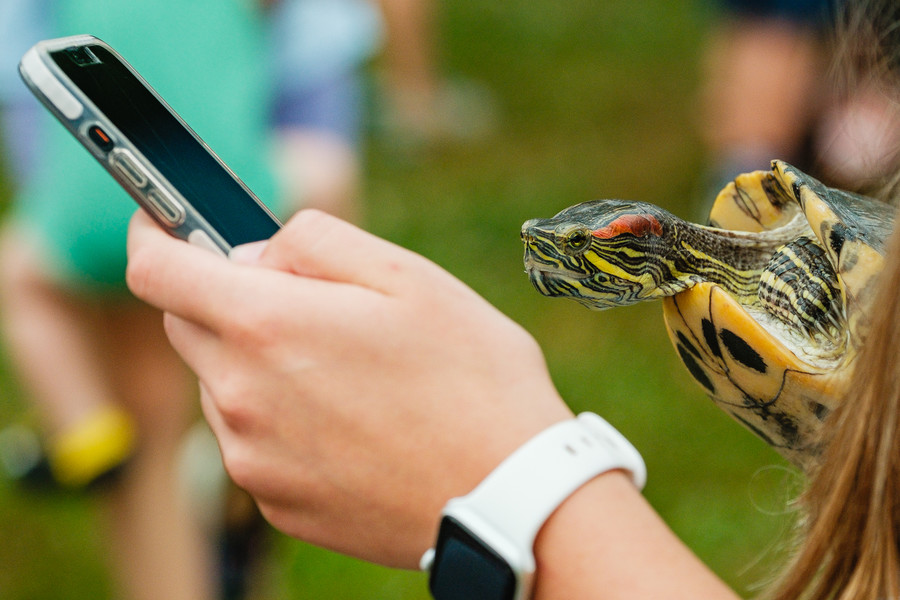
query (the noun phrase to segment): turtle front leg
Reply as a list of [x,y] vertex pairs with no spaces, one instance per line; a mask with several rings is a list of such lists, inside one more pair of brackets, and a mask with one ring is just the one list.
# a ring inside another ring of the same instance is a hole
[[773,316],[793,330],[803,332],[813,341],[813,345],[824,358],[841,355],[845,349],[847,328],[843,293],[836,274],[822,247],[812,237],[801,237],[786,244],[777,250],[761,275],[758,296],[763,308]]

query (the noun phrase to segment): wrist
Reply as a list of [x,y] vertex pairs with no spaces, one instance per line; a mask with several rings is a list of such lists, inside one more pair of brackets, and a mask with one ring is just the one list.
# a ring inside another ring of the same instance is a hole
[[537,566],[532,600],[549,600],[602,597],[608,600],[632,600],[636,598],[675,598],[715,600],[737,600],[737,596],[680,541],[622,471],[610,471],[591,480],[566,499],[547,521],[539,533],[534,548]]
[[531,583],[535,570],[534,548],[536,536],[550,515],[576,490],[599,474],[615,470],[627,471],[633,487],[642,488],[645,477],[645,468],[639,454],[623,436],[597,415],[586,413],[576,418],[556,424],[538,434],[510,455],[471,492],[465,496],[453,499],[446,505],[436,547],[423,558],[422,567],[431,570],[430,587],[437,600],[477,597],[487,600],[519,600],[530,598]]
[[615,569],[618,560],[616,556],[621,550],[621,540],[616,533],[620,524],[625,531],[634,526],[634,522],[622,522],[628,519],[621,508],[644,502],[641,492],[636,488],[626,472],[615,470],[601,474],[582,486],[567,498],[548,519],[539,532],[534,545],[536,564],[533,599],[592,597],[590,590],[602,589],[611,583],[605,571],[607,565]]

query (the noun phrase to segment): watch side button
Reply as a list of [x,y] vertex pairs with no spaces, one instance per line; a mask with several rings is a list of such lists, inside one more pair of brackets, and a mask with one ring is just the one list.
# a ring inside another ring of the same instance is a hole
[[420,560],[419,565],[420,570],[426,572],[430,571],[434,561],[435,553],[435,549],[430,547],[423,555]]

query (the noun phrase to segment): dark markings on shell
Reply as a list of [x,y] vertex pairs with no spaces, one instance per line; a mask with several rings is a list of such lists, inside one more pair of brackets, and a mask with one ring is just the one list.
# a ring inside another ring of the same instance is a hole
[[761,179],[762,187],[768,199],[773,206],[777,207],[781,210],[786,204],[792,204],[794,200],[786,191],[780,181],[775,176],[766,176]]
[[[679,355],[683,363],[688,370],[697,382],[707,390],[709,394],[715,394],[715,389],[714,385],[698,362],[691,353],[692,350],[696,352],[692,345],[690,345],[691,351],[680,343],[676,346]],[[685,338],[679,334],[683,340]]]
[[747,396],[744,399],[745,407],[755,413],[765,422],[771,419],[777,427],[779,435],[784,442],[783,444],[776,444],[768,443],[777,447],[797,448],[800,438],[799,427],[795,418],[787,413],[772,410],[775,405],[780,394],[771,401],[762,401],[758,399]]
[[751,422],[732,411],[729,412],[733,417],[770,446],[777,447],[777,445],[774,440]]
[[847,228],[839,223],[835,223],[828,236],[828,242],[836,257],[839,256],[847,235]]
[[759,211],[755,203],[749,200],[748,193],[741,188],[736,188],[733,197],[734,204],[745,214],[751,217],[755,221],[761,225],[761,223]]
[[679,343],[686,347],[694,356],[701,360],[704,360],[700,352],[694,345],[683,333],[679,331],[677,335]]
[[716,334],[715,327],[709,319],[703,318],[701,321],[702,332],[708,348],[713,355],[718,358],[722,358],[721,351]]
[[811,411],[818,420],[823,422],[827,418],[831,411],[828,407],[818,402],[810,400],[808,403],[809,410]]
[[[803,441],[797,419],[779,409],[779,402],[788,371],[782,372],[782,387],[769,399],[756,398],[741,387],[726,370],[724,374],[727,381],[734,389],[730,391],[715,389],[715,384],[708,371],[717,371],[713,350],[718,358],[722,357],[722,344],[740,364],[763,373],[767,370],[764,360],[742,339],[728,329],[721,329],[717,336],[715,323],[708,319],[701,319],[702,334],[706,343],[698,347],[698,339],[690,336],[690,332],[675,331],[675,345],[682,362],[694,378],[720,407],[772,447],[793,450],[800,448]],[[736,404],[726,401],[735,391],[742,396],[741,402]],[[810,406],[810,411],[828,411],[824,407],[818,408]],[[701,354],[699,361],[694,356],[693,349],[699,350]],[[681,309],[676,302],[677,311],[681,316]]]
[[795,418],[785,413],[780,412],[774,415],[774,418],[779,427],[782,436],[786,443],[786,448],[798,448],[800,438],[799,427]]
[[893,228],[895,208],[889,204],[865,196],[828,187],[811,177],[788,165],[783,165],[786,172],[792,172],[803,181],[803,185],[819,198],[825,201],[829,210],[833,211],[835,218],[826,218],[822,226],[832,226],[844,240],[858,241],[880,253],[884,253],[885,245]]
[[720,339],[734,360],[749,368],[761,373],[766,373],[767,369],[767,365],[761,355],[754,350],[746,341],[735,333],[727,329],[722,329],[719,334]]

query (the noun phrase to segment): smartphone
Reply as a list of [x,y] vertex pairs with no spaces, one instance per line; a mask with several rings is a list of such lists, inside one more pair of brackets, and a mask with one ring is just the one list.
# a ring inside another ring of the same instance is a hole
[[39,42],[24,55],[18,67],[21,77],[34,94],[122,186],[160,225],[174,236],[228,255],[233,246],[270,238],[281,226],[279,221],[251,191],[148,84],[112,47],[93,36],[82,35]]

